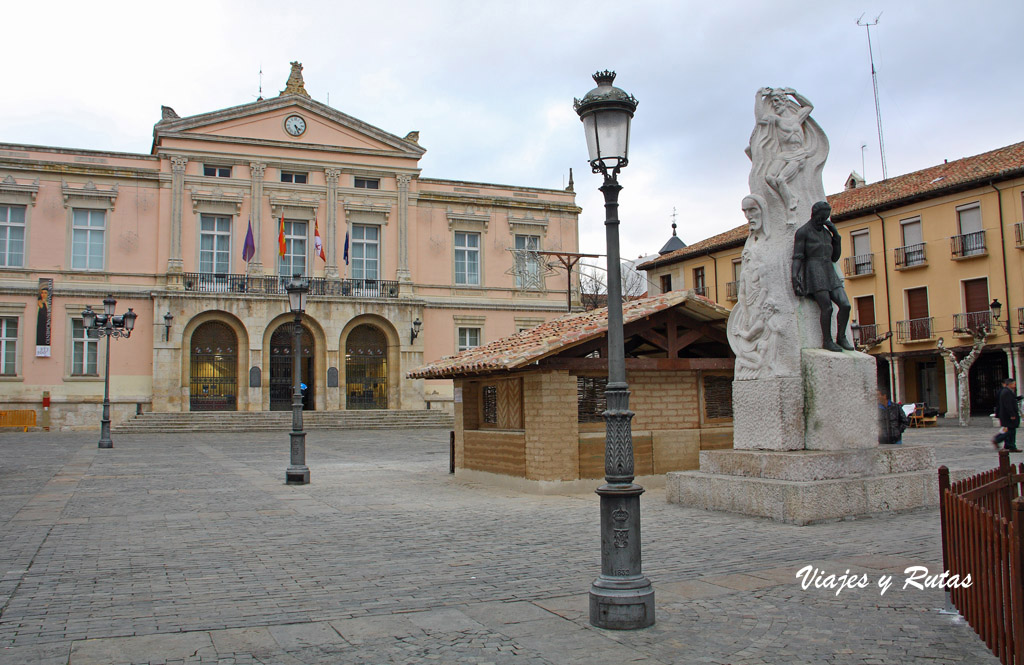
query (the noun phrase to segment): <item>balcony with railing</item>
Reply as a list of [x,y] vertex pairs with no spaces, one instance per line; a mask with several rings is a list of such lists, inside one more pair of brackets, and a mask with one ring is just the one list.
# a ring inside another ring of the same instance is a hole
[[846,277],[852,278],[862,276],[874,275],[873,260],[873,254],[865,254],[845,258],[843,262],[843,270]]
[[916,244],[895,248],[895,270],[903,270],[927,265],[927,261],[925,249],[926,243],[921,242]]
[[934,317],[921,318],[897,321],[897,341],[903,343],[926,341],[931,340],[934,334]]
[[[181,282],[185,291],[201,293],[240,294],[259,294],[282,295],[286,293],[285,286],[291,277],[274,275],[256,276],[241,274],[213,273],[199,273],[189,272],[181,274]],[[312,276],[309,280],[309,296],[332,296],[374,298],[398,298],[398,282],[386,280],[350,279],[330,279]]]
[[986,239],[984,230],[981,231],[958,235],[951,237],[951,248],[952,258],[956,260],[988,255],[987,254]]
[[1016,247],[1024,249],[1024,221],[1018,222],[1014,225],[1015,233],[1015,243]]
[[727,300],[732,301],[736,301],[738,298],[738,290],[739,282],[737,281],[726,282],[726,294]]
[[962,336],[972,336],[983,328],[990,333],[993,329],[992,315],[990,309],[985,311],[962,313],[954,314],[953,331],[955,335]]
[[1024,335],[1024,307],[1018,307],[1017,310],[1017,318],[1018,326],[1017,331],[1019,335]]
[[702,296],[706,298],[708,297],[709,289],[707,286],[702,286],[700,287],[696,287],[693,289],[696,295]]
[[851,326],[851,329],[854,345],[863,345],[874,339],[878,336],[877,332],[878,328],[876,324],[870,324],[866,325],[857,325]]

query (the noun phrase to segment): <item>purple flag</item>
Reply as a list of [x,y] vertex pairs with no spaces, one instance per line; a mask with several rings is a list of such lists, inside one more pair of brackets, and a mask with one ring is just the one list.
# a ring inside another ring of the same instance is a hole
[[344,244],[344,252],[343,256],[345,264],[348,265],[349,263],[349,234],[347,231],[346,234]]
[[242,259],[248,263],[253,257],[255,253],[255,247],[253,231],[250,217],[248,225],[248,228],[243,248]]

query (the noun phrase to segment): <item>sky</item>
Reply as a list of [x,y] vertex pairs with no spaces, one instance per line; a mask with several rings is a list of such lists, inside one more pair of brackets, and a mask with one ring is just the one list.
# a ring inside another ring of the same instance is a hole
[[419,163],[424,177],[561,189],[572,168],[580,214],[580,251],[605,253],[601,176],[590,173],[583,130],[572,103],[595,86],[591,74],[608,68],[617,72],[616,85],[637,97],[629,164],[619,176],[622,257],[654,254],[669,239],[674,210],[680,236],[687,245],[741,224],[740,201],[746,193],[750,162],[743,152],[753,128],[753,95],[762,86],[793,88],[810,100],[831,147],[823,178],[826,193],[838,192],[853,169],[873,182],[883,179],[866,29],[856,23],[879,21],[871,30],[888,176],[894,176],[1024,141],[1020,27],[1024,22],[1024,3],[1019,0],[815,1],[492,0],[241,2],[43,2],[5,5],[5,25],[25,28],[4,31],[5,66],[0,71],[0,141],[148,154],[161,105],[171,106],[183,117],[255,101],[261,88],[266,98],[283,90],[293,59],[303,63],[306,89],[315,99],[400,137],[416,129],[427,152]]

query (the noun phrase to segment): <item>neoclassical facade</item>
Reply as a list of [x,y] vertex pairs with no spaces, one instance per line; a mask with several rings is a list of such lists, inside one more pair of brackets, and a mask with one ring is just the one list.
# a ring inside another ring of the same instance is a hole
[[132,337],[111,342],[110,373],[114,423],[142,408],[155,411],[225,410],[256,411],[290,408],[293,325],[284,286],[293,273],[309,278],[310,290],[303,331],[301,371],[307,409],[411,409],[450,406],[451,382],[404,378],[407,372],[426,363],[536,325],[566,311],[566,275],[550,272],[536,251],[578,252],[578,209],[573,191],[421,178],[418,132],[400,138],[311,99],[304,89],[300,65],[295,62],[285,90],[277,97],[186,118],[163,106],[149,155],[0,143],[0,409],[42,409],[42,394],[49,393],[52,428],[97,427],[107,342],[90,337],[81,324],[81,311],[88,305],[101,312],[103,297],[114,295],[117,315],[132,307],[139,317]]

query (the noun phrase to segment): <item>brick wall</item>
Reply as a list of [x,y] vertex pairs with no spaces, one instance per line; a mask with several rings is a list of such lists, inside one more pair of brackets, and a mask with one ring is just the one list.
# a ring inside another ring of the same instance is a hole
[[632,430],[674,430],[700,427],[699,371],[631,371],[626,375],[631,393],[630,400],[630,407],[636,414],[632,422]]
[[524,397],[526,478],[533,480],[576,480],[579,476],[579,458],[576,378],[565,371],[534,371],[525,374],[523,389]]
[[525,448],[525,433],[513,431],[497,431],[478,430],[464,432],[464,468],[519,477],[524,477],[526,473]]

